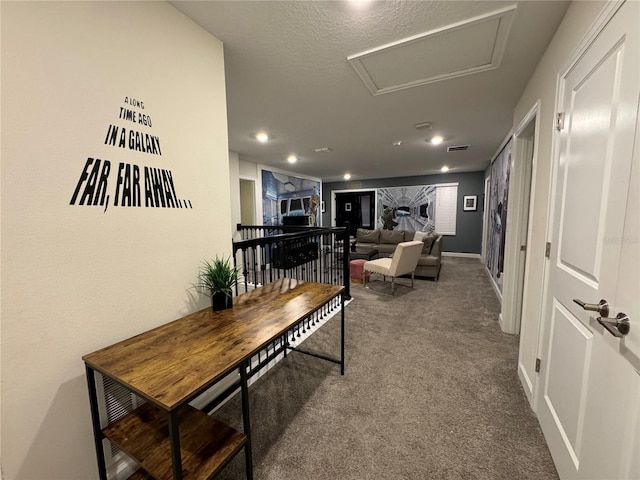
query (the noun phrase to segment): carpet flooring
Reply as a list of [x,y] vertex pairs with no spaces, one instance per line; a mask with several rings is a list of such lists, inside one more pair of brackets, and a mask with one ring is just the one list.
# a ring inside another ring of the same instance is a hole
[[[541,480],[558,478],[538,423],[524,395],[517,374],[518,337],[502,333],[497,322],[500,304],[478,259],[445,257],[440,282],[416,278],[414,290],[409,288],[410,279],[398,279],[395,296],[389,296],[391,284],[374,275],[369,289],[352,284],[353,301],[346,307],[346,375],[340,376],[339,366],[293,352],[249,388],[255,480],[409,480],[434,479]],[[330,320],[304,343],[304,348],[339,357],[339,315]],[[216,411],[215,416],[241,430],[240,400],[238,395]],[[245,478],[244,455],[241,451],[217,477],[226,480]]]

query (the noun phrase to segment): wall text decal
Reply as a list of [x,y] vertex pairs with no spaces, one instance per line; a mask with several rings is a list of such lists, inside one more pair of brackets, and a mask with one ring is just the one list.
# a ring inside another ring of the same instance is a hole
[[[171,170],[120,162],[113,169],[111,160],[88,157],[83,168],[70,201],[70,205],[101,206],[106,211],[109,205],[116,207],[183,208],[193,208],[190,200],[178,198]],[[105,145],[136,151],[152,155],[162,156],[159,137],[140,130],[109,124],[104,142]],[[124,102],[125,106],[120,107],[118,118],[143,127],[152,128],[152,117],[133,108],[144,110],[144,102],[126,96]]]

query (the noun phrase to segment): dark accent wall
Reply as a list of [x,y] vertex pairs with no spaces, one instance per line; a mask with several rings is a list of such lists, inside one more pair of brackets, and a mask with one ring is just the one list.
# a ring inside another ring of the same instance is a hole
[[[379,179],[322,183],[322,198],[325,202],[326,211],[322,216],[322,225],[330,226],[333,214],[331,210],[332,204],[331,192],[335,190],[341,190],[360,189],[420,185],[427,185],[447,183],[458,183],[458,192],[456,236],[444,236],[444,251],[449,252],[481,254],[482,242],[483,199],[485,172],[472,172],[468,173],[458,173]],[[477,210],[473,212],[463,210],[463,199],[464,195],[478,195]]]

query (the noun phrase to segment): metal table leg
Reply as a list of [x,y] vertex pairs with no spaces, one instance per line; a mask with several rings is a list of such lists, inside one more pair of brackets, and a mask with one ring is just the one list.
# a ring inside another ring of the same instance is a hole
[[98,470],[100,480],[107,480],[106,464],[102,441],[102,432],[100,422],[100,416],[98,406],[95,377],[95,372],[92,368],[85,364],[88,387],[89,393],[90,407],[96,452],[97,456]]
[[171,455],[174,480],[182,480],[182,464],[180,446],[178,410],[174,410],[168,413],[169,436],[171,451]]
[[245,453],[246,469],[246,476],[247,480],[253,480],[252,454],[250,426],[249,401],[247,366],[246,361],[240,368],[241,393],[242,397],[242,410],[244,435],[246,435]]

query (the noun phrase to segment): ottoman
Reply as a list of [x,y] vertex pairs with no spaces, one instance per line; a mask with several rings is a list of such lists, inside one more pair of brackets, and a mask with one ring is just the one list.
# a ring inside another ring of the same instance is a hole
[[352,251],[350,254],[350,260],[360,259],[371,260],[377,258],[379,253],[377,249],[369,249],[371,250],[361,251]]
[[[363,283],[363,279],[364,271],[363,267],[367,260],[361,259],[350,260],[350,277],[352,282],[357,283]],[[369,272],[366,272],[366,279],[368,282],[370,276]]]

